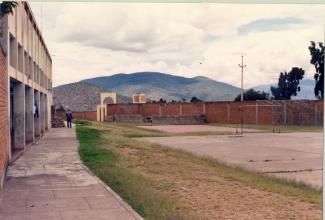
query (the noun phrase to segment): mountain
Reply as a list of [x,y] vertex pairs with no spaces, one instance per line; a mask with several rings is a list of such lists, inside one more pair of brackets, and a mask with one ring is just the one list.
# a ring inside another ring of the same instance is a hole
[[[314,93],[315,80],[308,79],[304,79],[300,81],[300,85],[301,89],[300,92],[298,92],[297,96],[293,96],[292,99],[305,99],[314,100],[316,99]],[[272,85],[275,86],[278,84],[264,84],[266,85],[261,85],[253,87],[253,89],[260,91],[263,91],[272,95],[270,88]]]
[[[96,111],[96,105],[100,104],[100,92],[109,91],[100,87],[82,82],[78,82],[74,83],[67,84],[53,88],[53,99],[54,105],[58,108],[61,106],[66,109],[68,108],[74,111]],[[117,102],[122,103],[131,101],[131,99],[117,94]]]
[[213,80],[202,76],[190,78],[183,77],[157,72],[136,72],[138,73],[124,74],[116,74],[111,76],[99,77],[84,80],[80,81],[83,82],[114,91],[124,96],[132,97],[133,94],[140,93],[144,93],[148,99],[155,100],[162,98],[168,101],[174,100],[179,101],[184,97],[188,102],[193,96],[205,101],[226,101],[227,99],[232,100],[240,93],[240,89],[231,85]]

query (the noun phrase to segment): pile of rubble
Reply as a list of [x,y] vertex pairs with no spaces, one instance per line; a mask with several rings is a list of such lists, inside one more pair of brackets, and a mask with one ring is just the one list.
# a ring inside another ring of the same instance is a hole
[[56,115],[55,115],[53,116],[52,117],[52,122],[51,120],[52,128],[58,128],[65,127],[65,124],[63,119]]
[[58,128],[65,127],[65,124],[63,119],[59,115],[57,111],[56,110],[54,105],[52,105],[51,108],[51,120],[52,128]]

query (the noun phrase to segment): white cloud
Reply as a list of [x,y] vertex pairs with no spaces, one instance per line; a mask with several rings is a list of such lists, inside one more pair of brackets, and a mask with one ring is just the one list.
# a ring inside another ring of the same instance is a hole
[[[272,82],[276,80],[280,71],[289,70],[294,66],[305,67],[307,77],[312,78],[313,68],[309,63],[310,56],[308,49],[310,40],[321,41],[323,36],[323,24],[325,5],[264,5],[192,4],[96,3],[30,3],[40,24],[40,5],[43,5],[43,34],[50,50],[53,54],[54,86],[96,76],[109,75],[122,72],[127,73],[142,71],[157,71],[175,74],[188,77],[202,75],[238,86],[240,85],[240,70],[238,66],[240,55],[244,53],[247,66],[245,72],[245,87],[253,86]],[[291,24],[285,28],[256,30],[243,35],[238,34],[238,28],[258,20],[282,19],[291,18],[305,21],[301,23]]]

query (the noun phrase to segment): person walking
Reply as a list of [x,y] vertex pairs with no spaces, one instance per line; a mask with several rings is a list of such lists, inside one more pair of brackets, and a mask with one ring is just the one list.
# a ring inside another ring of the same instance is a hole
[[73,116],[71,111],[70,110],[69,108],[68,111],[67,110],[66,115],[67,127],[70,128],[72,127],[72,122]]

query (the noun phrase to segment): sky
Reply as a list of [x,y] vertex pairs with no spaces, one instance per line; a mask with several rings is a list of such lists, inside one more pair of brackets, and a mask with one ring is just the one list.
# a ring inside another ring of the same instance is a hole
[[98,76],[107,76],[119,73],[129,73],[145,71],[155,71],[187,77],[204,76],[239,87],[241,79],[241,70],[239,66],[243,54],[246,66],[244,70],[244,88],[248,88],[258,85],[277,82],[280,71],[290,71],[293,66],[301,67],[306,71],[305,78],[313,79],[314,68],[310,63],[310,56],[308,48],[311,40],[318,42],[324,40],[325,5],[306,4],[302,5],[284,4],[273,5],[196,3],[112,3],[105,2],[99,3],[62,3],[46,2],[41,3],[31,2],[30,4],[37,21],[42,30],[42,34],[52,57],[53,67],[53,86],[56,86]]

